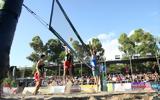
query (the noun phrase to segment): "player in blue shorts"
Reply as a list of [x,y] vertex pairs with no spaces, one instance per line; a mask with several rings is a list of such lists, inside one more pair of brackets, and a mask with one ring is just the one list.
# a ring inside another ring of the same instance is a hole
[[92,74],[94,78],[94,84],[98,85],[99,79],[98,75],[99,77],[99,70],[97,65],[97,61],[96,50],[91,50],[91,62],[90,63],[92,67]]

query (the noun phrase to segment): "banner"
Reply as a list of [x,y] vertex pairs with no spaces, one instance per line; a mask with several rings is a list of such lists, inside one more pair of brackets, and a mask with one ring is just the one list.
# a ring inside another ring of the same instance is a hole
[[160,91],[160,82],[150,82],[152,89],[156,91]]
[[145,82],[132,82],[131,84],[132,90],[144,90],[145,86]]
[[16,94],[17,90],[17,88],[11,87],[3,87],[3,90],[2,91],[4,95],[7,95]]
[[131,91],[131,83],[115,83],[114,86],[114,91]]
[[80,85],[81,89],[81,92],[86,93],[93,93],[97,91],[98,89],[97,85]]
[[54,93],[64,93],[65,89],[65,86],[52,86],[51,88],[51,92]]
[[73,85],[71,88],[71,92],[74,92],[72,93],[77,92],[81,92],[81,87],[78,85]]
[[107,86],[107,91],[109,92],[113,92],[113,83],[108,83]]
[[145,85],[145,86],[144,90],[150,92],[154,92],[154,91],[151,86],[150,82],[146,82]]

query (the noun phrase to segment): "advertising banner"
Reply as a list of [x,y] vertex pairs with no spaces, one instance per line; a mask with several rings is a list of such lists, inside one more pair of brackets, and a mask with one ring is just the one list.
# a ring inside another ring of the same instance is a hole
[[71,92],[75,93],[76,92],[81,92],[81,87],[78,85],[73,85],[71,88]]
[[109,92],[113,92],[113,83],[108,83],[107,86],[107,91]]
[[88,93],[92,93],[96,92],[98,88],[97,85],[80,85],[81,89],[81,92]]
[[130,91],[131,89],[131,83],[115,83],[114,86],[114,91]]
[[64,93],[65,89],[65,86],[53,86],[52,88],[51,86],[52,93]]
[[156,91],[160,92],[160,82],[150,82],[152,89]]
[[132,82],[131,84],[132,90],[144,90],[145,86],[145,82]]
[[14,88],[10,87],[12,88],[8,87],[3,87],[3,91],[2,89],[3,94],[7,95],[16,94],[16,92],[17,88]]

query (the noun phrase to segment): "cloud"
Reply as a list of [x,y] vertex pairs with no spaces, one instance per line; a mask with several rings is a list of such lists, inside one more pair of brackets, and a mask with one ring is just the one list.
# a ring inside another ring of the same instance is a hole
[[131,32],[129,32],[128,37],[130,37],[133,33],[134,35],[134,31],[136,30],[131,30]]
[[113,33],[107,33],[109,34],[105,33],[99,34],[98,36],[94,36],[88,39],[87,42],[88,44],[90,40],[91,42],[92,38],[97,38],[102,42],[108,42],[114,38],[115,37],[115,33],[111,32]]
[[100,34],[96,37],[102,41],[109,41],[116,35],[113,33],[106,34],[105,33],[101,34]]
[[118,47],[119,47],[118,39],[111,39],[110,42],[102,42],[102,46],[105,50],[105,54],[104,54],[106,58],[106,60],[114,60],[115,59],[115,55],[121,55],[123,54],[119,51]]
[[[115,55],[120,55],[121,57],[122,53],[121,53],[118,48],[119,46],[118,40],[119,39],[115,38],[115,33],[111,33],[107,34],[103,33],[104,34],[99,34],[99,35],[94,37],[95,38],[97,38],[101,41],[102,45],[102,46],[105,50],[104,56],[106,57],[106,60],[114,60],[115,59]],[[91,37],[88,41],[92,39],[93,37],[92,38]]]

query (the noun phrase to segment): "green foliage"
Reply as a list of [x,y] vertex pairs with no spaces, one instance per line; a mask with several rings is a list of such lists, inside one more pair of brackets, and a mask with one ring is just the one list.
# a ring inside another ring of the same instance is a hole
[[37,52],[33,52],[30,54],[31,55],[27,57],[27,59],[33,62],[37,62],[39,58],[39,54],[35,53]]
[[58,70],[54,69],[56,70],[47,70],[47,71],[46,75],[49,76],[53,75],[51,76],[55,75],[58,75]]
[[118,40],[120,44],[125,44],[128,39],[127,34],[126,33],[122,33],[119,38]]
[[100,61],[104,61],[104,48],[103,50],[102,45],[99,39],[97,38],[91,38],[93,39],[89,42],[88,46],[90,51],[91,50],[94,50],[92,49],[96,50],[97,54],[97,56],[98,56]]
[[45,46],[44,48],[43,42],[39,36],[36,36],[32,38],[32,43],[31,41],[30,45],[34,50],[35,52],[41,54],[45,51]]
[[21,72],[19,68],[17,68],[16,71],[16,77],[21,77]]
[[138,73],[136,74],[143,73],[150,72],[151,70],[152,65],[153,67],[153,62],[148,62],[144,63],[133,63],[132,65],[133,73]]
[[98,50],[103,47],[102,46],[102,45],[99,39],[97,38],[92,38],[92,39],[89,45],[90,47],[90,49],[94,49]]
[[35,62],[32,66],[32,75],[35,73],[36,69],[36,64]]
[[[57,39],[49,39],[46,44],[44,43],[43,42],[39,36],[34,36],[36,37],[33,37],[31,42],[30,45],[30,46],[33,50],[33,52],[26,58],[29,60],[33,62],[33,64],[36,64],[37,60],[38,61],[41,54],[45,54],[46,56],[46,61],[49,62],[61,62],[64,58],[64,49],[61,42]],[[33,68],[31,72],[33,73],[35,69],[35,65],[33,65]],[[27,74],[28,77],[29,75],[29,74],[28,70],[25,71],[27,71],[26,75]],[[47,63],[46,65],[48,65]],[[30,75],[32,75],[31,73]]]
[[109,66],[108,71],[110,73],[123,73],[125,71],[121,71],[124,69],[125,65],[117,64],[113,64]]
[[142,29],[138,29],[136,30],[135,30],[133,34],[129,37],[128,37],[126,33],[122,33],[119,38],[120,48],[119,46],[120,51],[124,52],[125,56],[127,56],[131,55],[131,56],[135,54],[139,54],[142,57],[146,57],[147,52],[148,53],[151,53],[154,57],[156,53],[158,49],[158,48],[156,44],[155,38],[154,37],[151,33],[147,32],[146,32]]
[[12,80],[11,83],[12,88],[13,87],[17,87],[17,84],[15,80]]
[[33,76],[32,72],[32,68],[28,68],[24,69],[25,73],[24,77],[32,77]]
[[79,42],[76,40],[75,39],[72,43],[72,45],[75,50],[79,50],[81,48]]
[[[93,38],[89,43],[88,45],[87,43],[85,47],[82,45],[76,40],[72,40],[72,45],[76,52],[77,56],[81,57],[82,58],[87,58],[88,57],[89,58],[89,55],[91,55],[90,52],[90,50],[95,49],[96,50],[98,55],[100,59],[103,58],[104,52],[104,48],[103,50],[102,45],[99,39],[97,38]],[[85,59],[86,61],[90,59],[88,59]]]
[[[140,55],[140,57],[144,57],[148,56],[145,54],[149,53],[153,56],[155,57],[157,54],[157,52],[159,49],[157,45],[157,41],[151,33],[147,32],[146,32],[142,29],[136,29],[138,30],[134,30],[133,34],[131,36],[127,36],[127,34],[126,33],[122,33],[119,38],[118,41],[119,39],[119,43],[120,45],[119,50],[123,52],[124,54],[123,59],[129,59],[130,57],[131,56],[136,55]],[[151,66],[150,67],[146,67],[149,65],[141,64],[132,64],[133,72],[135,73],[140,72],[144,72],[149,71]],[[114,70],[111,66],[111,71]]]
[[17,87],[17,84],[15,80],[13,80],[9,77],[3,79],[3,84],[2,82],[3,86],[8,86],[6,87],[10,86],[9,87],[11,86],[12,87]]
[[63,51],[59,54],[59,58],[61,62],[64,58],[66,54],[65,51]]
[[140,43],[143,37],[144,31],[142,29],[138,29],[133,32],[135,33],[130,36],[131,41],[138,43]]
[[56,58],[60,58],[59,57],[62,51],[63,53],[64,49],[62,47],[62,43],[57,39],[52,39],[48,40],[48,41],[45,46],[47,47],[47,53],[48,55],[47,60],[50,62],[54,62],[59,59]]
[[8,78],[4,78],[3,83],[4,84],[11,84],[12,80],[10,77],[6,77]]
[[118,40],[121,45],[119,48],[119,49],[125,53],[127,55],[132,55],[134,52],[134,46],[135,46],[133,42],[128,38],[126,33],[122,33]]
[[48,62],[55,62],[63,50],[64,51],[63,47],[62,49],[62,45],[61,42],[57,39],[49,39],[45,45],[39,36],[35,36],[34,38],[33,36],[32,42],[30,43],[31,49],[32,47],[34,51],[30,54],[31,55],[27,57],[27,59],[35,63],[37,61],[38,61],[40,55],[42,54],[46,54],[46,58]]
[[73,48],[75,49],[77,56],[81,57],[82,59],[84,56],[85,51],[83,46],[76,40],[75,39],[72,43]]
[[156,54],[159,59],[160,57],[160,36],[156,36],[158,37],[155,37],[156,44],[159,46],[157,46],[158,48],[157,53]]

